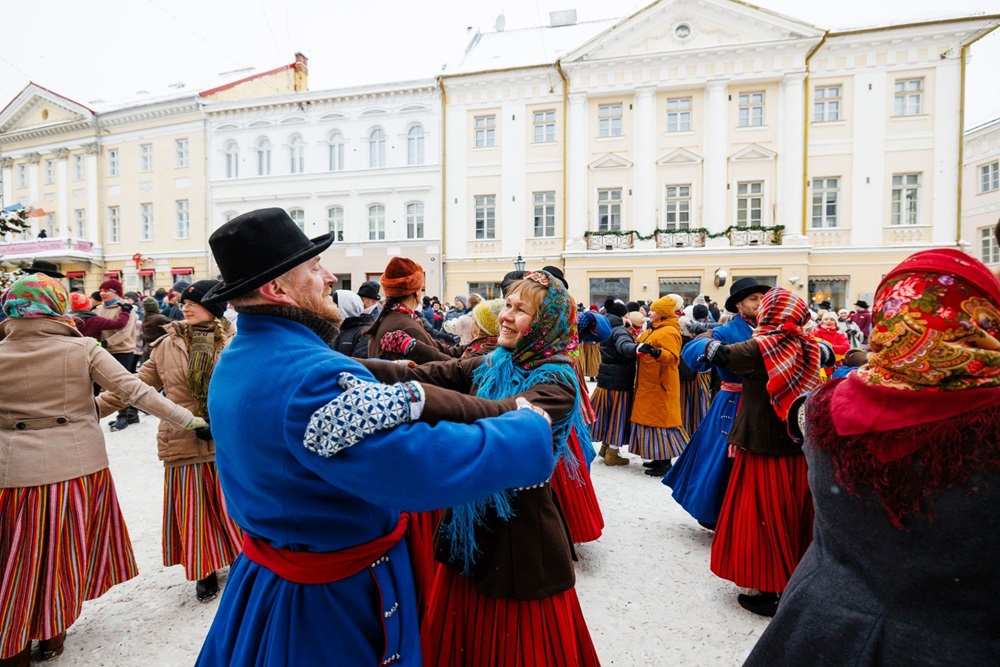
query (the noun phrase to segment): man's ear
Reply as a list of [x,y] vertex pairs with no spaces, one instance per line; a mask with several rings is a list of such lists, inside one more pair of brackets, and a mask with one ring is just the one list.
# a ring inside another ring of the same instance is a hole
[[262,298],[268,302],[283,305],[297,305],[295,301],[292,299],[286,291],[286,286],[279,282],[279,279],[274,279],[262,285],[259,289],[259,293]]

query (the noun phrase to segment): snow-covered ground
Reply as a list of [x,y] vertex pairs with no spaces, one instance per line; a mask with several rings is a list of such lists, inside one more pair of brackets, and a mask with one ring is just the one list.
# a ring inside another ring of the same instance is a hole
[[[698,526],[670,497],[669,490],[657,479],[645,476],[639,460],[633,457],[631,466],[611,468],[596,460],[591,471],[607,524],[600,540],[578,547],[577,590],[595,644],[604,665],[729,666],[741,664],[768,622],[741,609],[736,602],[737,588],[711,574],[708,563],[712,534]],[[54,666],[188,666],[193,664],[220,600],[201,605],[195,599],[193,582],[185,581],[182,567],[163,568],[160,551],[163,474],[155,446],[156,417],[142,415],[142,423],[117,433],[106,433],[111,467],[140,569],[139,577],[114,588],[101,598],[84,604],[82,615],[68,633],[65,653]]]

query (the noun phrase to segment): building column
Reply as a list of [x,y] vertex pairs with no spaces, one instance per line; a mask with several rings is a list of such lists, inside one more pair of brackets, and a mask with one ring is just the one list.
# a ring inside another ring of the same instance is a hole
[[805,93],[804,89],[805,71],[786,73],[779,87],[778,132],[778,154],[777,213],[773,224],[784,225],[783,242],[794,245],[805,243],[802,222],[803,207],[805,131],[804,116]]
[[726,217],[728,194],[727,188],[728,166],[727,162],[728,136],[727,91],[727,81],[708,81],[706,88],[706,100],[704,118],[704,150],[702,200],[702,212],[703,226],[713,233],[719,233],[729,225]]
[[55,150],[54,154],[56,161],[57,197],[58,210],[57,214],[58,236],[64,239],[70,238],[69,219],[69,190],[68,161],[69,153],[68,149],[63,148]]
[[445,192],[445,225],[441,231],[443,245],[443,261],[469,256],[467,245],[471,225],[469,221],[469,203],[467,165],[467,156],[469,149],[469,131],[464,107],[454,107],[444,104],[442,108],[442,117],[447,116],[445,125],[447,150],[443,155],[442,160],[446,175],[444,184]]
[[589,229],[587,208],[588,196],[588,148],[586,94],[581,92],[570,92],[569,97],[569,107],[567,117],[567,191],[566,196],[567,208],[566,213],[567,217],[565,246],[566,250],[580,250],[587,249],[583,234]]
[[103,245],[99,242],[98,233],[98,222],[100,214],[98,184],[99,184],[98,161],[99,146],[96,141],[84,146],[86,154],[86,169],[87,179],[86,183],[87,193],[87,221],[86,238],[96,246]]
[[[29,166],[28,171],[29,197],[28,206],[39,207],[40,203],[39,199],[40,165],[41,155],[37,152],[32,152],[24,156]],[[31,236],[35,238],[43,222],[43,218],[31,218]]]
[[655,87],[643,87],[635,90],[634,139],[633,149],[634,163],[632,209],[633,229],[643,235],[650,235],[657,227],[656,158],[655,153],[656,142]]
[[850,227],[850,247],[882,247],[884,230],[889,226],[890,183],[886,183],[886,121],[889,111],[886,107],[888,94],[886,72],[879,70],[860,70],[854,74],[853,107],[865,112],[855,114],[852,120],[854,126],[851,175],[851,195],[849,208],[840,207],[838,213]]
[[2,169],[0,176],[3,185],[1,208],[13,205],[13,159],[10,157],[4,157],[0,159],[0,169]]
[[[959,142],[963,140],[960,134],[961,96],[961,49],[955,49],[959,57],[951,57],[938,61],[934,81],[934,146],[933,179],[930,211],[920,211],[919,223],[924,224],[928,222],[932,224],[932,243],[936,246],[954,246],[959,236],[959,205],[957,194],[963,165],[959,163]],[[927,195],[922,193],[920,198],[922,203],[927,201]]]

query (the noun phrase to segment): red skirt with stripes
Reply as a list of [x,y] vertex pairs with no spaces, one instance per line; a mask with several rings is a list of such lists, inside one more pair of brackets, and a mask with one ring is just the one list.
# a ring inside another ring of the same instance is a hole
[[128,533],[119,505],[110,471],[104,469],[89,475],[45,486],[0,489],[0,649],[0,658],[10,657],[23,650],[30,640],[51,638],[70,627],[80,614],[83,602],[100,596],[113,586],[135,577],[138,571]]
[[442,565],[437,576],[426,623],[421,634],[425,665],[437,667],[592,667],[600,664],[588,629],[574,588],[547,598],[529,601],[489,598],[480,594],[467,579],[450,567]]
[[571,450],[581,463],[577,471],[578,480],[571,478],[564,460],[560,460],[556,466],[551,481],[552,488],[566,521],[572,542],[578,544],[594,541],[601,536],[605,522],[593,485],[589,468],[583,461],[583,456],[580,442],[574,429],[570,433],[568,441]]
[[184,564],[186,579],[193,581],[202,579],[233,562],[241,550],[242,532],[231,519],[226,511],[215,462],[165,468],[162,544],[164,566]]
[[593,440],[601,442],[610,446],[620,447],[627,446],[631,426],[630,417],[634,395],[632,391],[611,390],[598,387],[593,393],[592,401],[596,417],[591,429]]
[[807,479],[807,463],[804,456],[769,456],[736,449],[732,472],[720,513],[711,550],[711,569],[713,573],[740,586],[766,592],[782,592],[812,540],[813,502]]
[[435,510],[426,512],[414,512],[409,514],[409,522],[406,536],[415,586],[418,612],[418,618],[423,619],[426,614],[430,596],[437,570],[441,566],[434,560],[434,542],[437,529],[443,516],[444,510]]

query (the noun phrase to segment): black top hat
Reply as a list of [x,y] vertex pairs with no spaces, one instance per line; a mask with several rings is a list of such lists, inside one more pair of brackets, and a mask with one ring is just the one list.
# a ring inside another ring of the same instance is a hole
[[542,270],[547,272],[561,282],[564,288],[568,290],[568,283],[565,278],[563,271],[559,268],[554,266],[545,266]]
[[857,300],[854,305],[858,307],[863,309],[867,309],[870,307],[868,303],[867,302],[862,300]]
[[322,252],[334,241],[333,233],[329,233],[310,240],[282,208],[265,208],[242,214],[225,223],[209,237],[209,243],[223,279],[222,283],[209,290],[202,299],[202,306],[225,301],[250,292]]
[[377,300],[379,299],[380,284],[375,281],[364,281],[357,291],[357,296]]
[[769,291],[772,287],[760,284],[753,278],[747,277],[738,280],[731,284],[730,294],[725,303],[725,309],[730,312],[737,313],[737,304],[744,299],[752,294],[757,293],[763,294]]
[[828,300],[823,300],[818,306],[820,309],[829,310],[832,308],[832,303]]
[[60,279],[65,278],[64,274],[60,273],[56,264],[43,260],[35,259],[24,271],[29,274],[36,273],[40,273],[53,278]]

